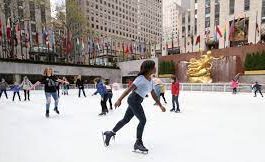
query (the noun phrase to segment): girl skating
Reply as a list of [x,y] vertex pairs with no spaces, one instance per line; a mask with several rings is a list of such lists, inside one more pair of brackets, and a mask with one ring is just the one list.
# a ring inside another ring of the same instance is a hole
[[24,92],[24,100],[25,102],[28,98],[28,101],[30,101],[30,91],[33,85],[29,80],[27,77],[28,76],[25,76],[20,86],[21,86]]
[[6,99],[8,99],[7,92],[6,91],[9,86],[5,80],[6,79],[2,78],[0,84],[0,100],[3,93],[4,93],[6,97]]
[[46,68],[44,71],[44,75],[42,81],[37,83],[40,84],[40,83],[44,84],[44,88],[46,100],[46,111],[45,115],[48,119],[50,111],[49,110],[51,101],[51,97],[53,97],[55,103],[54,110],[58,115],[59,113],[58,106],[59,100],[58,93],[57,95],[56,83],[60,82],[63,83],[63,80],[58,79],[54,76],[52,68]]
[[80,99],[81,95],[81,90],[83,93],[84,97],[86,97],[86,95],[84,89],[84,83],[82,79],[81,80],[81,76],[80,74],[77,78],[76,84],[76,88],[77,86],[79,90],[78,96]]
[[133,92],[129,95],[128,100],[128,106],[127,110],[123,119],[117,123],[115,127],[111,131],[107,131],[103,133],[105,139],[104,140],[105,145],[108,146],[111,138],[116,135],[117,132],[125,125],[135,116],[138,118],[139,122],[137,129],[137,137],[136,141],[134,145],[134,151],[139,150],[143,152],[148,152],[148,150],[144,145],[142,139],[142,137],[146,121],[145,113],[141,104],[146,95],[151,92],[151,94],[153,98],[157,103],[162,111],[165,112],[166,110],[161,104],[154,90],[154,84],[151,78],[151,75],[156,73],[155,62],[150,60],[147,60],[142,63],[140,70],[140,72],[135,80],[131,86],[126,89],[115,104],[115,108],[120,106],[123,99],[125,97],[131,92]]

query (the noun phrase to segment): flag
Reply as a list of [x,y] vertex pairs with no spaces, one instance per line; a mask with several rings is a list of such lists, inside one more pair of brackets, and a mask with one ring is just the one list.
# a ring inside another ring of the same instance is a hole
[[196,39],[196,44],[195,42],[196,45],[200,43],[200,35],[198,35]]
[[85,48],[83,38],[81,38],[81,44],[82,50]]
[[128,54],[129,52],[129,48],[127,43],[125,53]]
[[10,41],[11,39],[11,31],[10,18],[8,18],[7,23],[6,30],[7,40]]
[[25,33],[25,40],[26,48],[29,48],[30,46],[30,41],[29,28],[29,24],[28,22],[25,26],[25,31],[24,29]]
[[258,23],[256,23],[256,30],[259,36],[260,31]]
[[218,26],[216,24],[216,33],[220,36],[218,37],[222,37],[222,34]]
[[17,44],[19,44],[21,40],[21,36],[20,25],[18,24],[17,23],[15,28],[16,34],[16,38]]
[[226,40],[227,33],[226,29],[226,25],[225,23],[224,34],[224,40]]
[[2,22],[0,18],[0,42],[2,42]]
[[235,17],[230,27],[229,32],[229,40],[232,40],[234,36],[235,30]]

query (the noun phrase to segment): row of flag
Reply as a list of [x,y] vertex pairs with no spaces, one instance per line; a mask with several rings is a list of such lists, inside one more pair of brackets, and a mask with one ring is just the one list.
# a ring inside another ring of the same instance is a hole
[[[44,27],[42,28],[42,32],[35,32],[34,36],[33,36],[31,31],[30,30],[30,26],[29,22],[24,24],[24,29],[21,29],[21,27],[19,23],[16,24],[14,28],[14,39],[13,37],[15,44],[13,45],[17,46],[19,44],[25,44],[26,47],[29,48],[33,45],[33,39],[35,41],[34,45],[40,46],[40,40],[42,40],[42,44],[44,44],[48,46],[48,48],[53,48],[55,44],[55,39],[54,32],[50,29],[46,29],[46,27]],[[1,43],[4,39],[5,40],[9,43],[11,43],[12,35],[11,36],[12,31],[11,20],[10,17],[7,21],[6,27],[5,25],[4,27],[1,18],[0,21],[0,41]]]

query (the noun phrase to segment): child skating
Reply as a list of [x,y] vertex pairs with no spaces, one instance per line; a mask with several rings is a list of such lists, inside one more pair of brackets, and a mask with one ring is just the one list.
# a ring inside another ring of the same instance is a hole
[[143,101],[146,95],[151,92],[151,94],[153,98],[157,103],[162,111],[165,112],[166,110],[161,104],[154,90],[154,83],[151,78],[151,74],[152,75],[156,73],[155,61],[147,60],[142,63],[140,70],[140,72],[135,80],[131,86],[126,89],[115,104],[115,108],[120,106],[123,99],[129,94],[130,94],[127,101],[128,103],[128,107],[124,116],[122,120],[119,121],[116,125],[111,131],[107,131],[103,133],[104,141],[105,145],[108,146],[111,138],[116,135],[117,132],[124,126],[135,116],[138,118],[139,122],[137,129],[137,137],[136,141],[134,145],[134,150],[136,151],[138,150],[147,153],[148,149],[144,146],[142,139],[144,128],[146,123],[146,119],[145,115],[144,110],[141,104]]
[[[172,106],[173,108],[169,111],[179,113],[180,111],[178,97],[179,99],[179,88],[180,90],[179,85],[179,83],[176,77],[174,76],[172,76],[171,81],[172,82],[171,85],[172,101]],[[177,107],[178,108],[175,108],[175,104]]]
[[33,85],[30,81],[27,76],[25,76],[20,86],[21,86],[24,92],[24,100],[25,102],[28,98],[28,101],[30,101],[30,91],[33,86]]
[[97,89],[95,93],[92,95],[97,95],[95,94],[99,93],[101,97],[101,104],[102,110],[100,114],[99,114],[100,116],[105,115],[108,113],[108,109],[106,104],[108,99],[108,95],[106,87],[103,83],[101,79],[96,79],[95,81],[96,85],[96,89]]
[[12,85],[11,89],[13,92],[13,97],[12,101],[14,102],[16,94],[18,95],[19,101],[21,101],[20,92],[19,94],[20,88],[20,86],[16,81],[13,86]]
[[4,93],[6,97],[6,99],[8,99],[7,90],[7,89],[9,86],[5,80],[6,79],[2,78],[0,84],[0,100],[3,93]]
[[261,91],[261,85],[257,83],[259,82],[255,82],[255,83],[252,88],[254,91],[254,97],[257,97],[257,92],[259,92],[263,98],[263,95]]

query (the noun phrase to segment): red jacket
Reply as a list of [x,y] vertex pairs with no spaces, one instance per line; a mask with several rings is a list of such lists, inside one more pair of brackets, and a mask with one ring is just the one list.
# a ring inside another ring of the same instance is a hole
[[172,95],[177,95],[178,97],[179,93],[179,89],[180,90],[179,86],[180,88],[179,82],[174,82],[176,83],[172,83],[171,86],[171,91]]

